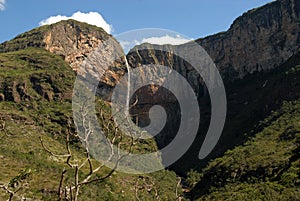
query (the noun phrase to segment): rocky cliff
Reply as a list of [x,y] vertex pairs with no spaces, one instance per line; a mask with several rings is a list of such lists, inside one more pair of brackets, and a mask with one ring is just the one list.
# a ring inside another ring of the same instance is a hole
[[[125,59],[122,57],[123,53],[120,45],[112,36],[108,34],[101,28],[72,20],[67,20],[53,24],[37,28],[22,34],[10,41],[0,44],[0,52],[7,52],[21,50],[30,47],[47,49],[50,52],[60,56],[69,64],[74,71],[84,76],[88,73],[96,77],[101,81],[103,88],[103,92],[99,92],[104,94],[105,88],[113,87],[123,74],[125,70]],[[98,73],[101,72],[106,68],[105,75],[99,78]]]
[[[203,47],[215,62],[223,77],[231,80],[244,77],[248,74],[258,71],[265,71],[277,67],[286,61],[299,50],[300,40],[299,34],[300,30],[300,2],[297,0],[278,0],[259,8],[248,11],[235,20],[228,31],[196,40],[197,43]],[[179,69],[179,71],[189,71],[188,65],[179,58],[171,54],[174,47],[168,45],[166,49],[170,49],[170,52],[137,51],[135,47],[128,56],[132,66],[137,66],[141,64],[156,63],[170,65],[175,69]]]
[[251,10],[236,19],[227,32],[222,33],[202,39],[197,40],[198,43],[204,47],[214,60],[223,74],[229,78],[237,76],[241,78],[250,73],[258,71],[268,70],[278,66],[283,63],[298,51],[300,40],[299,34],[300,30],[300,2],[297,0],[278,0],[260,8]]
[[[242,144],[255,133],[255,129],[259,129],[258,123],[272,111],[280,106],[283,100],[293,100],[299,97],[298,70],[296,75],[289,74],[290,69],[294,64],[286,64],[291,58],[298,57],[300,41],[300,2],[297,0],[278,0],[256,9],[247,12],[237,19],[233,23],[228,31],[204,38],[196,40],[207,52],[214,61],[224,80],[227,96],[227,115],[226,122],[222,136],[217,146],[210,156],[212,158],[222,155],[225,151],[237,145]],[[205,161],[198,161],[197,156],[206,133],[206,129],[209,124],[211,107],[207,99],[205,86],[201,86],[202,80],[200,75],[196,71],[191,64],[174,54],[178,48],[185,48],[188,44],[178,45],[180,46],[143,44],[132,49],[127,56],[128,61],[133,68],[137,68],[143,65],[154,64],[158,64],[171,67],[185,77],[198,96],[201,113],[201,119],[199,132],[197,138],[188,153],[174,165],[174,169],[182,173],[186,169],[205,165]],[[162,141],[169,142],[176,131],[176,116],[174,115],[169,121],[172,126],[164,131],[162,140],[157,141]],[[179,109],[168,103],[166,111],[179,111]],[[153,105],[152,99],[148,99],[148,105]],[[189,167],[185,167],[187,160],[191,161]]]

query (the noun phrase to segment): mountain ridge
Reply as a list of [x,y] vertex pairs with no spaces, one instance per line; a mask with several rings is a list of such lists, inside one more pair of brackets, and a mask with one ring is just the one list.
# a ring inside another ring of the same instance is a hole
[[[204,48],[216,64],[223,78],[229,80],[240,79],[257,71],[268,71],[279,66],[284,63],[287,59],[296,54],[300,46],[300,38],[297,33],[300,31],[300,6],[297,0],[279,0],[270,3],[258,8],[246,12],[235,20],[227,31],[194,40]],[[136,52],[137,48],[132,48],[129,52],[128,57],[133,54],[136,60],[131,63],[135,67],[137,63],[146,64],[156,61],[159,65],[164,63],[160,58],[171,61],[175,69],[188,68],[187,66],[180,67],[181,60],[173,60],[173,55],[169,55],[158,52],[149,56],[145,51]],[[169,49],[172,53],[172,45],[166,45],[166,49]],[[151,43],[147,45],[151,48]],[[142,58],[137,57],[141,54]],[[145,47],[145,44],[140,45]],[[178,46],[184,46],[184,44]]]
[[[135,51],[135,47],[127,56],[129,62],[135,69],[144,64],[163,64],[181,72],[188,71],[191,75],[188,79],[199,87],[198,100],[202,110],[201,117],[204,121],[196,139],[188,153],[169,169],[176,171],[177,176],[173,171],[163,171],[149,175],[134,176],[117,173],[102,183],[98,183],[82,191],[82,199],[109,200],[135,200],[137,196],[143,200],[151,200],[159,198],[166,200],[184,199],[177,175],[186,177],[189,184],[187,191],[191,190],[186,199],[214,200],[218,199],[235,200],[250,200],[254,194],[257,199],[290,200],[299,198],[299,155],[295,154],[299,145],[299,128],[300,64],[299,43],[292,43],[295,39],[293,34],[291,41],[282,49],[279,43],[268,43],[271,50],[275,44],[279,52],[292,47],[291,51],[280,56],[285,58],[283,62],[274,61],[279,67],[255,70],[237,72],[232,68],[220,72],[223,76],[232,75],[225,82],[228,98],[228,116],[223,134],[219,143],[210,156],[204,161],[196,161],[210,116],[209,98],[206,94],[200,78],[190,70],[191,66],[174,56],[169,56],[163,52]],[[64,142],[68,121],[72,118],[71,101],[72,86],[78,68],[84,64],[100,68],[89,71],[93,73],[107,65],[104,61],[111,58],[112,51],[117,50],[112,47],[98,51],[104,64],[100,65],[90,53],[106,39],[112,37],[100,29],[76,21],[64,21],[50,26],[63,28],[62,33],[53,33],[50,38],[48,32],[49,26],[38,28],[21,35],[15,39],[0,45],[0,112],[0,159],[4,161],[0,169],[0,182],[6,182],[16,175],[20,168],[27,167],[35,169],[42,177],[35,175],[32,184],[32,190],[21,191],[34,200],[54,200],[60,171],[65,167],[63,163],[46,155],[40,145],[37,136],[43,137],[55,151],[62,152],[64,148]],[[121,58],[111,65],[105,78],[99,81],[99,93],[109,97],[116,83],[126,73],[125,60]],[[265,14],[266,8],[275,8],[276,12],[284,5],[286,10],[292,7],[286,3],[296,6],[297,14],[299,3],[293,0],[280,0],[255,10],[250,11],[238,20],[246,19],[247,15],[251,16],[259,11],[268,18],[269,14]],[[72,148],[80,158],[84,153],[76,139],[72,139]],[[89,29],[99,30],[99,39],[93,40],[93,35],[83,31],[85,26]],[[298,21],[291,21],[292,26],[285,30],[284,34],[294,29],[298,32]],[[193,179],[191,174],[187,174],[189,169],[199,170],[200,175]],[[153,148],[153,144],[147,144],[144,140],[138,150]],[[179,110],[168,102],[169,112],[174,114]],[[229,55],[218,51],[222,44],[213,42],[220,45],[212,56],[216,61],[217,53]],[[282,37],[276,35],[277,31],[268,26],[275,35],[276,40]],[[72,30],[67,33],[68,25],[74,23]],[[287,146],[277,153],[278,146]],[[243,22],[236,21],[232,29]],[[0,198],[7,198],[1,190]],[[267,195],[261,195],[265,190],[269,190]],[[246,161],[237,157],[241,155],[246,158]],[[214,37],[225,37],[222,33]],[[73,28],[77,26],[82,26],[80,30]],[[255,148],[257,144],[261,145],[260,149]],[[211,41],[210,37],[202,40]],[[152,44],[145,44],[151,49]],[[274,168],[272,164],[280,164]],[[278,119],[280,126],[276,127]],[[292,20],[299,18],[295,15]],[[173,124],[180,124],[174,120]],[[50,175],[56,179],[46,177]],[[281,192],[288,192],[287,196]],[[170,45],[166,48],[172,50]],[[292,165],[286,162],[290,160]],[[274,55],[266,60],[277,56]],[[235,196],[230,195],[227,190]]]

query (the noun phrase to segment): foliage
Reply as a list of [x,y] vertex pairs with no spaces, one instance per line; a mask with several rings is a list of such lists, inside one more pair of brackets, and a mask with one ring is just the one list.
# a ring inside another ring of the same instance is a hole
[[194,188],[197,183],[200,179],[202,175],[198,172],[192,169],[193,170],[190,170],[187,174],[186,182],[189,188]]
[[[0,102],[0,157],[1,161],[0,170],[0,183],[8,183],[27,175],[27,171],[19,174],[19,169],[35,170],[28,187],[21,192],[26,198],[36,200],[57,200],[57,188],[58,188],[62,170],[67,167],[64,159],[51,156],[42,148],[39,138],[43,139],[44,144],[55,153],[65,154],[65,143],[66,127],[68,119],[72,119],[71,100],[75,74],[67,64],[60,57],[38,48],[28,48],[23,50],[12,52],[0,53],[0,95],[4,95],[5,99]],[[178,180],[174,172],[164,170],[150,175],[131,175],[115,172],[106,180],[83,187],[79,199],[84,200],[136,200],[136,188],[139,197],[142,190],[142,200],[153,200],[158,194],[162,200],[176,200],[176,186]],[[75,159],[79,161],[85,158],[84,150],[79,140],[73,138],[70,143]],[[156,149],[154,144],[150,141],[142,146],[136,145],[136,152]],[[88,168],[83,168],[80,174],[82,178],[89,173]],[[4,191],[0,191],[0,200],[7,200],[7,195]],[[99,176],[104,175],[111,170],[105,168],[96,175]],[[66,176],[66,182],[70,181],[74,173],[70,171]],[[147,186],[152,185],[154,181],[155,186],[147,191]],[[105,104],[99,100],[98,106]],[[106,106],[108,116],[110,109]],[[93,160],[94,165],[99,163]],[[182,192],[179,186],[178,192]],[[73,132],[76,127],[72,126]],[[135,187],[138,181],[139,186]],[[46,96],[47,92],[50,96]],[[16,175],[20,175],[17,179]]]
[[300,196],[299,186],[300,184],[300,156],[299,152],[300,134],[300,100],[295,101],[285,102],[278,111],[275,111],[260,124],[264,125],[264,129],[244,144],[226,152],[224,156],[211,161],[207,167],[202,172],[201,179],[194,189],[194,194],[201,200],[298,200]]

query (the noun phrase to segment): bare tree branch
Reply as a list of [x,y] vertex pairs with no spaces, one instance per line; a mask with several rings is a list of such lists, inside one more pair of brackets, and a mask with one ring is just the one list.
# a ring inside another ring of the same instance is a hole
[[44,150],[47,152],[51,155],[55,157],[68,157],[71,155],[69,154],[57,154],[53,152],[45,146],[45,145],[42,138],[40,137],[39,137],[41,144]]
[[[119,131],[119,127],[113,124],[114,114],[115,116],[119,112],[112,114],[107,117],[103,110],[104,104],[101,107],[98,117],[103,124],[103,128],[107,135],[106,139],[108,146],[109,144],[110,153],[108,157],[107,162],[111,162],[115,158],[116,160],[113,168],[109,172],[102,176],[98,177],[97,174],[105,165],[105,163],[99,165],[94,167],[90,153],[89,147],[89,139],[93,136],[94,132],[91,121],[90,121],[88,116],[90,107],[87,103],[87,99],[80,108],[80,114],[81,121],[79,127],[74,121],[76,129],[81,128],[83,129],[82,136],[77,133],[73,133],[70,119],[68,120],[66,132],[66,154],[59,154],[55,153],[45,146],[44,141],[40,138],[42,146],[47,153],[55,157],[67,157],[65,162],[69,168],[74,170],[74,175],[71,177],[74,182],[67,184],[65,179],[67,171],[68,170],[64,169],[61,175],[58,191],[58,200],[60,201],[64,199],[70,201],[77,201],[80,194],[80,190],[82,186],[97,182],[101,182],[106,179],[110,177],[115,171],[119,165],[120,161],[127,156],[132,152],[132,148],[134,144],[134,138],[131,132],[130,135],[130,140],[126,143],[130,143],[127,153],[121,156],[120,153],[123,138],[123,134]],[[85,159],[81,162],[74,159],[74,155],[71,150],[70,141],[71,136],[79,138],[83,144],[85,151]],[[82,178],[78,176],[85,171],[81,171],[84,167],[88,167],[89,171],[87,175]],[[126,116],[124,122],[130,117]],[[138,100],[137,99],[133,105],[137,104]]]
[[58,201],[60,201],[64,198],[62,198],[63,194],[63,185],[65,177],[65,175],[67,171],[65,168],[62,172],[60,181],[58,191],[58,197],[59,195]]

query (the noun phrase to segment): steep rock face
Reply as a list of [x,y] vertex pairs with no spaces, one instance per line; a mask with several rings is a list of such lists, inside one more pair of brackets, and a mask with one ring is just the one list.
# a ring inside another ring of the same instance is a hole
[[[173,52],[186,52],[187,47],[188,45],[173,46],[171,45],[162,45],[164,46],[150,44],[146,43],[148,44],[143,44],[132,49],[127,56],[127,59],[130,66],[135,69],[141,67],[146,66],[151,69],[153,68],[153,64],[157,65],[166,66],[171,68],[182,75],[186,80],[195,90],[196,96],[200,96],[206,93],[205,88],[199,83],[203,83],[202,79],[198,72],[194,69],[192,65],[183,59],[178,56]],[[150,76],[152,77],[147,79],[155,80],[164,79],[160,77],[162,73],[159,71],[155,72],[149,73],[148,77]],[[183,97],[185,93],[185,89],[180,86],[177,86],[177,89]],[[202,69],[204,73],[208,73],[210,69],[208,65],[206,69]],[[193,58],[193,54],[191,54],[187,57],[195,61],[197,60]],[[174,102],[175,100],[170,99],[169,102]],[[146,76],[141,73],[141,78]],[[162,84],[165,80],[161,80]],[[194,55],[197,57],[199,55]],[[158,67],[155,69],[159,69]]]
[[59,23],[51,26],[50,31],[46,32],[43,41],[45,45],[45,49],[51,52],[62,56],[71,66],[74,70],[78,70],[80,64],[88,54],[100,44],[109,38],[109,35],[99,28],[88,26],[83,26],[79,23],[74,21],[69,21],[66,23]]
[[[204,48],[214,61],[224,80],[227,95],[228,111],[223,134],[218,144],[207,160],[222,155],[226,150],[244,142],[247,138],[253,134],[251,130],[257,126],[259,121],[268,115],[270,111],[277,108],[283,100],[293,100],[299,97],[298,73],[293,75],[287,73],[294,64],[285,65],[288,60],[298,56],[300,42],[299,38],[300,26],[300,2],[297,0],[278,0],[262,7],[248,12],[236,20],[227,32],[221,33],[202,39],[195,40]],[[184,48],[187,44],[177,46],[167,45],[162,46],[149,44],[143,44],[132,49],[127,56],[128,62],[134,68],[138,68],[144,65],[153,64],[158,64],[171,67],[184,76],[194,89],[198,97],[201,110],[201,122],[200,129],[194,144],[186,155],[181,158],[173,167],[179,172],[185,168],[186,160],[193,158],[194,167],[198,167],[206,163],[203,161],[198,161],[199,148],[203,141],[203,137],[210,119],[210,108],[209,104],[205,104],[206,90],[200,83],[202,83],[201,77],[190,64],[174,54],[175,50],[179,48]],[[169,142],[176,131],[176,122],[162,134],[167,137],[162,140]],[[165,111],[178,112],[178,108],[169,103]],[[151,98],[144,102],[144,105],[150,105],[154,104]],[[174,121],[171,117],[170,122]]]
[[214,60],[224,76],[229,78],[233,77],[237,77],[241,78],[250,73],[257,71],[268,70],[278,66],[283,63],[289,58],[297,52],[300,42],[299,34],[300,30],[300,4],[298,0],[278,0],[260,8],[249,11],[238,18],[235,21],[227,32],[222,33],[202,39],[196,41],[203,47]]
[[[275,68],[285,62],[299,50],[300,40],[299,34],[300,30],[300,4],[298,0],[279,0],[258,8],[247,12],[235,20],[228,31],[204,38],[196,40],[207,52],[215,62],[223,77],[230,80],[244,77],[248,74],[258,71],[264,71]],[[169,52],[141,51],[132,50],[128,57],[132,66],[138,66],[141,64],[146,64],[153,63],[170,66],[175,69],[188,75],[195,75],[187,63],[172,54],[172,49],[177,48],[176,46],[167,45],[165,49],[169,49]]]
[[[111,87],[115,86],[116,81],[125,73],[125,62],[124,60],[122,50],[118,43],[112,36],[108,34],[101,28],[72,20],[66,20],[68,21],[63,21],[53,24],[40,27],[20,35],[10,41],[0,44],[0,52],[5,52],[14,51],[31,47],[43,48],[62,57],[71,67],[75,71],[83,76],[88,73],[98,78],[102,84],[103,91],[106,91]],[[106,69],[104,76],[99,77],[98,74],[104,70]],[[84,67],[84,71],[79,71],[80,67]],[[91,57],[95,57],[92,60]]]
[[[133,97],[138,96],[138,103],[132,107],[130,112],[132,116],[136,117],[137,123],[141,126],[147,126],[152,123],[149,119],[149,114],[150,108],[156,105],[163,107],[167,115],[165,126],[155,136],[155,138],[159,148],[162,148],[169,144],[175,137],[182,120],[180,104],[188,102],[192,105],[189,106],[193,109],[192,99],[185,99],[190,97],[186,85],[174,75],[174,71],[170,71],[166,72],[163,67],[158,67],[158,65],[167,66],[173,69],[182,75],[184,80],[190,84],[194,90],[196,99],[206,93],[206,88],[199,84],[203,82],[199,74],[190,64],[174,54],[174,52],[185,52],[187,46],[175,46],[167,45],[161,46],[150,44],[143,44],[134,48],[133,48],[127,56],[128,63],[133,68],[134,74],[138,78],[132,80],[132,85],[135,85],[135,80],[139,83],[146,83],[145,80],[153,80],[155,84],[148,84],[136,91]],[[189,117],[183,120],[186,122],[194,122],[195,120],[192,111]],[[187,57],[191,59],[191,54]],[[185,133],[190,133],[187,129]],[[178,102],[180,98],[181,102]]]

